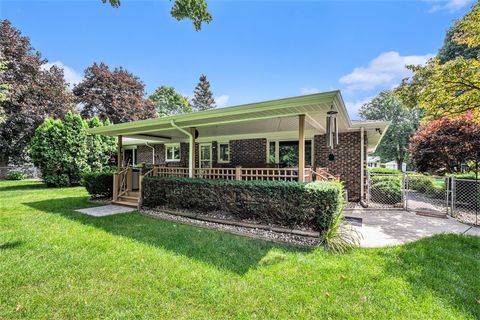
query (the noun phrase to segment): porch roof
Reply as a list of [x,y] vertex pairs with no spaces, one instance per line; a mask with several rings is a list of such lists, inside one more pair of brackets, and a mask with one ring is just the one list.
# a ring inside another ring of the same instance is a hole
[[316,134],[325,134],[325,114],[332,109],[338,111],[338,117],[339,132],[359,131],[362,126],[366,129],[368,146],[371,151],[375,148],[388,127],[389,122],[365,121],[352,121],[349,116],[339,90],[328,92],[261,102],[178,115],[137,121],[90,129],[91,133],[113,136],[121,136],[133,139],[124,141],[127,143],[137,144],[141,141],[160,142],[166,143],[170,142],[187,141],[187,136],[173,126],[172,122],[177,126],[184,129],[195,127],[200,132],[197,141],[216,139],[232,140],[259,137],[283,139],[298,138],[298,115],[304,114],[306,118],[306,138],[311,138]]

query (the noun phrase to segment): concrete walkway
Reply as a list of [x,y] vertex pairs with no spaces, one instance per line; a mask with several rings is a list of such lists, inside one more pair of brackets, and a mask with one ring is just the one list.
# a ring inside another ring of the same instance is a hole
[[107,205],[103,206],[88,208],[75,210],[77,211],[84,214],[91,215],[89,216],[101,217],[118,214],[131,212],[137,210],[134,208],[117,205]]
[[443,233],[453,233],[460,234],[466,231],[466,234],[480,236],[480,227],[475,227],[467,231],[469,226],[461,223],[452,218],[444,219],[431,217],[419,216],[414,213],[400,210],[362,209],[352,209],[346,211],[344,215],[348,217],[362,218],[362,226],[351,225],[362,234],[361,247],[381,247],[397,245],[417,240],[421,238]]

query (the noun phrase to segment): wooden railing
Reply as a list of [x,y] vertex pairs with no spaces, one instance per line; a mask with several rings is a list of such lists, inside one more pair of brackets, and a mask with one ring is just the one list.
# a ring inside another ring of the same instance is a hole
[[121,170],[121,171],[114,173],[113,180],[113,201],[117,201],[119,197],[125,194],[128,190],[129,186],[131,183],[131,172],[132,168],[130,167],[126,167]]
[[[273,180],[292,181],[298,181],[298,168],[250,168],[236,167],[234,168],[196,168],[193,175],[197,178],[212,179],[241,180],[247,181],[254,180],[262,180],[269,181]],[[188,168],[182,167],[171,167],[155,166],[142,175],[141,176],[140,186],[144,176],[160,176],[164,177],[168,176],[175,177],[188,177],[189,175]],[[335,177],[328,173],[326,170],[319,168],[320,170],[314,171],[310,168],[306,168],[304,172],[304,181],[309,182],[314,180],[314,176],[318,180],[324,180],[335,179]]]

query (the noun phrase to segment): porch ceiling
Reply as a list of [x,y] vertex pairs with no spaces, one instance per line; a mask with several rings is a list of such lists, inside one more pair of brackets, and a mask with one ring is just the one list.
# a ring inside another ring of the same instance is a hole
[[[302,114],[306,115],[306,123],[305,128],[307,137],[325,133],[325,122],[326,112],[332,109],[338,111],[338,123],[340,132],[353,131],[359,131],[362,124],[351,122],[339,91],[332,91],[323,93],[269,101],[232,107],[222,108],[205,111],[126,123],[90,129],[91,133],[113,136],[121,135],[125,137],[160,142],[167,142],[186,141],[187,136],[172,126],[172,121],[181,128],[195,127],[199,132],[199,141],[222,137],[229,138],[243,139],[257,136],[294,138],[298,137],[298,115]],[[379,133],[369,132],[369,126],[386,130],[388,123],[377,123],[365,123],[368,136],[368,140],[370,149],[376,145],[381,137]]]

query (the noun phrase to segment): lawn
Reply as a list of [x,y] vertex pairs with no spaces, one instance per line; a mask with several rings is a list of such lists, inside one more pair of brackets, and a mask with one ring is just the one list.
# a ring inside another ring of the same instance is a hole
[[15,182],[1,182],[0,187],[0,319],[22,318],[33,319],[142,318],[243,318],[390,319],[395,318],[418,319],[480,319],[480,238],[450,235],[438,236],[402,246],[382,249],[357,249],[345,255],[333,255],[321,248],[309,250],[283,246],[204,229],[148,218],[137,213],[95,218],[76,213],[74,209],[94,205],[87,202],[87,193],[81,188],[47,189],[40,183],[31,181]]

